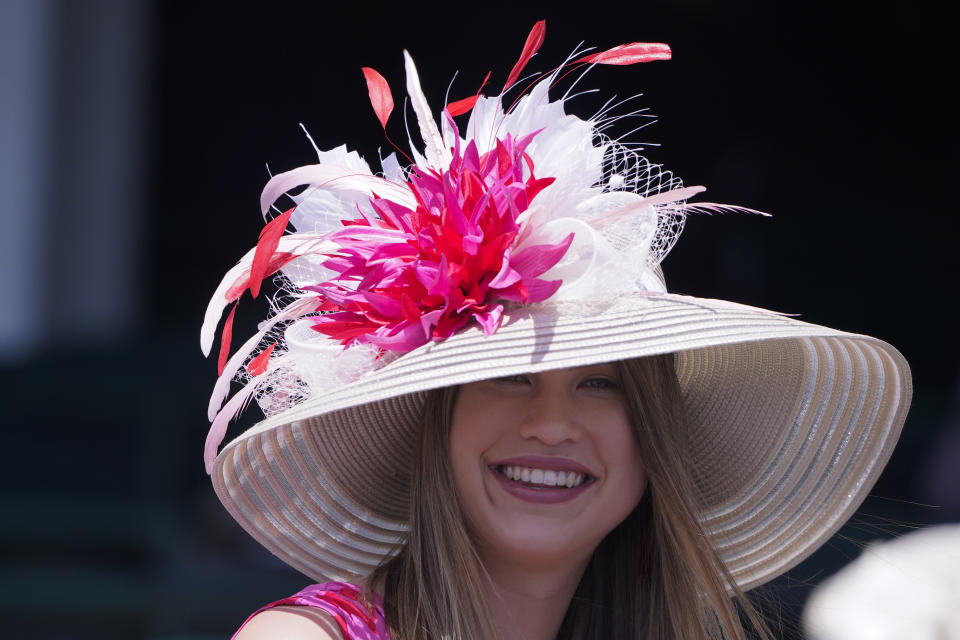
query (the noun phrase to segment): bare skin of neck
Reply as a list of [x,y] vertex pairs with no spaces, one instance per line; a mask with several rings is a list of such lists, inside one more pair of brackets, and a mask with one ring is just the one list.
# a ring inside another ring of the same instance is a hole
[[499,632],[499,640],[554,640],[588,562],[589,558],[570,562],[556,563],[550,566],[534,566],[518,564],[507,560],[500,562],[485,562],[491,586],[490,609]]

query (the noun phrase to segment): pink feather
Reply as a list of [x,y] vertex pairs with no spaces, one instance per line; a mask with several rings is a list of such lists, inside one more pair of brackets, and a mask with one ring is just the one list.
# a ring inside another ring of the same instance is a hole
[[626,65],[661,60],[669,60],[672,54],[669,45],[662,43],[631,43],[620,45],[604,51],[587,55],[575,61],[596,64],[619,65]]
[[[670,190],[653,195],[638,201],[600,214],[590,218],[586,221],[593,226],[603,225],[639,209],[649,206],[667,204],[677,202],[691,197],[706,190],[704,186],[691,186]],[[697,202],[695,203],[683,203],[682,210],[686,213],[733,213],[737,212],[772,217],[769,213],[741,206],[721,204],[708,202]]]
[[370,100],[377,117],[384,129],[391,113],[394,107],[394,103],[391,91],[387,82],[381,74],[372,68],[368,67],[362,67],[361,69],[366,80]]
[[205,440],[204,453],[204,462],[207,475],[211,474],[214,461],[217,454],[217,450],[225,435],[230,421],[243,410],[252,398],[260,380],[254,380],[248,384],[228,401],[214,418]]
[[532,57],[543,44],[545,37],[545,20],[539,20],[533,27],[528,35],[522,52],[520,57],[513,67],[503,88],[502,93],[515,83],[523,69]]
[[605,224],[629,214],[639,209],[649,206],[665,204],[675,202],[689,198],[705,190],[704,186],[690,186],[661,192],[615,209],[606,211],[587,220],[593,227]]
[[689,212],[693,212],[710,214],[715,213],[745,213],[759,215],[766,217],[772,217],[771,214],[762,211],[740,206],[706,202],[700,202],[696,203],[688,203],[684,205],[684,209]]
[[687,199],[706,190],[706,187],[698,185],[696,186],[682,187],[654,194],[643,199],[640,203],[643,206],[659,205]]

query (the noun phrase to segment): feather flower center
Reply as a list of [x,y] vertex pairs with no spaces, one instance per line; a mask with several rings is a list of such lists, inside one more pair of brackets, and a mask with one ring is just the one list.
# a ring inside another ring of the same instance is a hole
[[537,278],[560,261],[572,241],[572,235],[555,244],[529,244],[522,216],[538,193],[553,182],[554,178],[535,178],[531,159],[523,151],[537,133],[515,138],[508,133],[491,151],[480,155],[472,139],[462,153],[457,143],[448,170],[437,172],[415,167],[406,182],[417,203],[414,209],[375,196],[370,199],[371,212],[361,211],[361,217],[344,222],[344,227],[329,236],[340,248],[323,265],[338,274],[329,280],[306,288],[322,297],[324,313],[314,317],[313,329],[344,344],[369,343],[390,351],[407,352],[431,341],[447,338],[474,320],[487,335],[496,331],[502,321],[503,301],[530,303],[546,300],[557,291],[562,281]]

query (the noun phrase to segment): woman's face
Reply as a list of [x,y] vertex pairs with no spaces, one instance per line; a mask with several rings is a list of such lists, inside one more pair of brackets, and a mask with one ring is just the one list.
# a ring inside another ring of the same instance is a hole
[[602,539],[634,509],[645,491],[646,479],[640,460],[637,439],[628,422],[625,401],[614,365],[603,364],[481,381],[461,386],[455,405],[450,440],[452,466],[456,489],[469,527],[485,563],[496,560],[539,565],[561,561],[585,562]]

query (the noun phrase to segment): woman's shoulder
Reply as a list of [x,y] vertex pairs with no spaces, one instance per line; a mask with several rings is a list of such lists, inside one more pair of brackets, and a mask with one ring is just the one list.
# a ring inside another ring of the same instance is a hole
[[269,604],[251,615],[234,637],[234,640],[256,640],[281,637],[297,640],[349,640],[353,638],[388,639],[381,598],[353,584],[338,582],[311,585],[291,596]]
[[294,606],[280,606],[254,613],[233,638],[237,640],[272,640],[278,638],[289,640],[345,640],[332,616],[324,610]]

